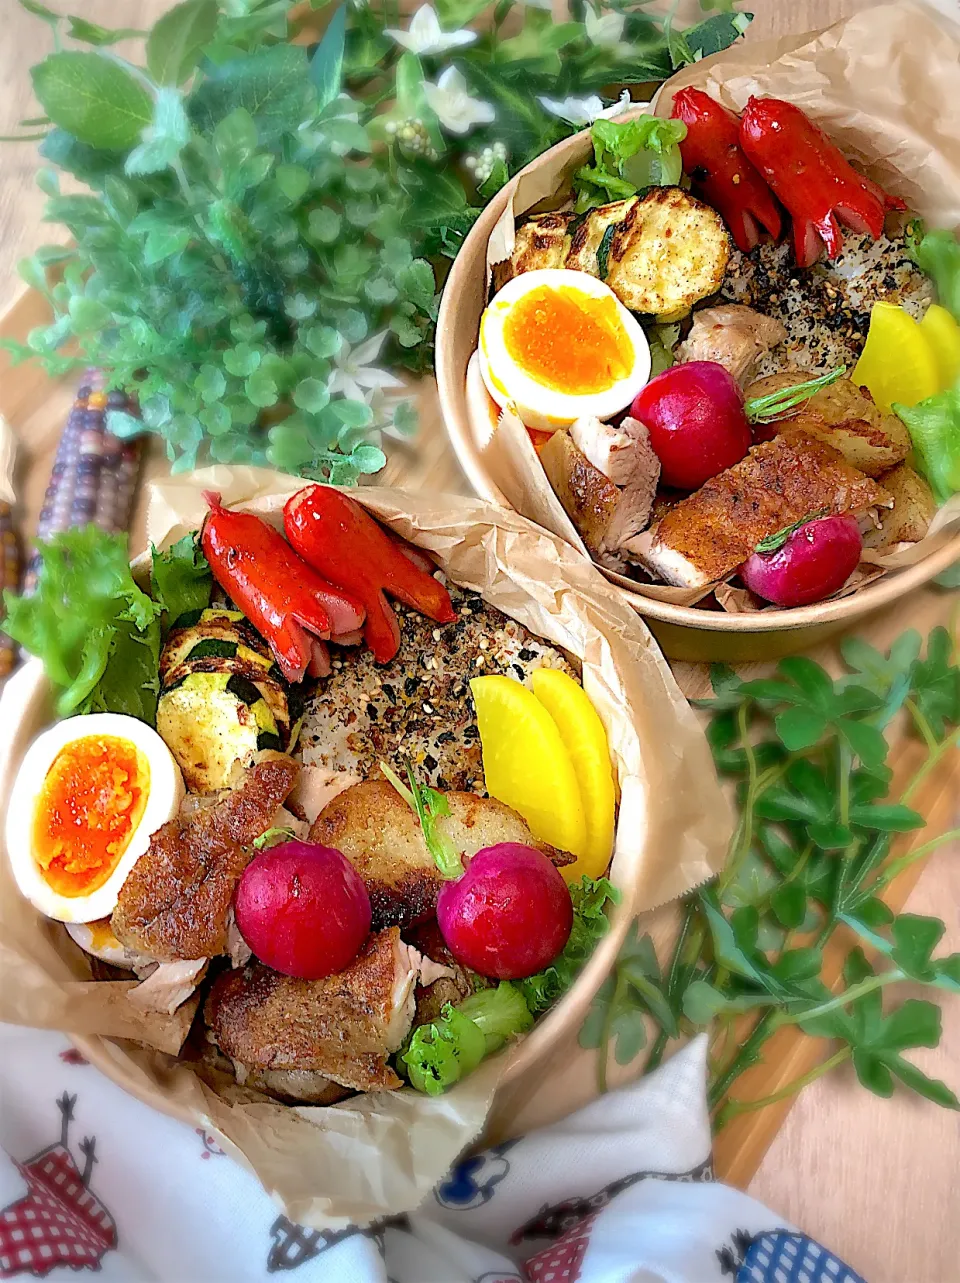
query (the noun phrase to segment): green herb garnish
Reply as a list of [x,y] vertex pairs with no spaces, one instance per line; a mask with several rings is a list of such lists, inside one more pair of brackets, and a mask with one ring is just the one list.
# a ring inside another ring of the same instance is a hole
[[572,985],[608,928],[607,904],[619,902],[619,892],[607,878],[592,879],[585,876],[569,888],[575,912],[570,936],[562,952],[549,967],[533,976],[515,982],[523,994],[531,1012],[538,1014],[552,1006]]
[[449,879],[460,877],[464,872],[461,856],[439,829],[437,821],[450,814],[449,805],[443,793],[426,786],[419,785],[410,766],[406,768],[409,784],[408,788],[389,766],[381,762],[380,769],[384,776],[416,814],[421,827],[425,843],[443,877]]
[[288,826],[277,826],[268,829],[253,841],[254,848],[261,850],[271,847],[281,842],[291,839],[295,836],[294,830]]
[[954,386],[910,407],[895,402],[892,408],[907,428],[913,445],[919,469],[926,476],[938,504],[943,504],[960,490],[960,388]]
[[822,508],[762,539],[755,546],[755,551],[759,553],[773,553],[782,548],[791,536],[802,527],[810,522],[829,515],[830,508]]
[[908,226],[905,241],[907,251],[922,271],[932,279],[936,287],[938,301],[960,322],[960,242],[952,231],[937,229],[927,232],[920,220],[912,220]]
[[[646,1067],[658,1065],[670,1040],[716,1026],[710,1094],[717,1127],[743,1112],[781,1099],[848,1059],[862,1084],[879,1095],[890,1096],[895,1081],[944,1106],[960,1108],[953,1090],[919,1071],[902,1053],[938,1044],[940,1009],[924,997],[888,1007],[882,995],[903,983],[953,993],[960,991],[960,954],[936,955],[945,926],[939,919],[891,911],[879,896],[901,871],[943,843],[960,838],[960,829],[945,833],[891,860],[891,839],[924,826],[911,804],[923,779],[960,744],[960,674],[946,628],[932,631],[924,655],[919,634],[905,633],[886,654],[853,637],[841,646],[849,673],[837,680],[804,656],[781,661],[773,677],[745,681],[723,666],[713,668],[714,699],[701,702],[711,716],[708,734],[718,771],[737,785],[741,813],[726,867],[716,882],[686,897],[680,931],[668,962],[661,968],[650,939],[633,928],[581,1031],[581,1045],[598,1048],[601,1086],[612,1051],[618,1063],[628,1063],[646,1046],[649,1028],[655,1032]],[[813,1071],[765,1100],[741,1102],[729,1096],[741,1073],[762,1059],[768,1038],[786,1024],[834,1041],[836,1051]],[[888,797],[891,774],[884,730],[897,716],[907,716],[927,751],[898,799]],[[859,940],[880,961],[870,964],[859,943],[848,948],[841,991],[835,993],[822,979],[823,950],[840,932]],[[736,1038],[732,1022],[744,1013],[757,1017],[751,1033]]]
[[48,541],[39,543],[40,569],[35,593],[26,597],[4,592],[7,616],[2,629],[43,662],[48,678],[59,691],[55,708],[59,717],[88,712],[116,712],[130,715],[154,725],[159,688],[160,607],[136,585],[129,566],[126,535],[107,533],[92,525],[56,534]]
[[[686,125],[680,120],[665,120],[650,114],[626,122],[604,119],[595,120],[591,130],[594,152],[594,163],[577,169],[573,182],[578,213],[609,203],[629,198],[648,187],[678,184],[682,175],[682,163],[679,144],[686,136]],[[606,275],[605,262],[600,271],[601,279]]]
[[209,606],[213,582],[212,573],[195,535],[187,535],[162,552],[152,547],[151,594],[164,613],[163,622],[165,629],[181,624],[181,616],[196,614],[197,621],[202,610]]
[[842,365],[827,373],[811,380],[758,397],[748,400],[745,404],[745,411],[748,419],[753,423],[770,423],[791,414],[818,392],[836,382],[845,375],[847,367]]

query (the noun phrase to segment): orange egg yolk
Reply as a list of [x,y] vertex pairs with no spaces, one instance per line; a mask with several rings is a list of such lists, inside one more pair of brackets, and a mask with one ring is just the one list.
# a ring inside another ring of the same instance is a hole
[[634,350],[620,318],[617,302],[611,297],[596,298],[568,287],[540,286],[524,295],[512,306],[504,324],[503,336],[507,352],[529,377],[552,390],[577,396],[594,394],[606,390],[629,375],[634,366]]
[[132,742],[113,736],[86,736],[64,746],[56,756],[46,776],[35,806],[33,828],[33,852],[46,883],[58,894],[69,898],[87,895],[103,885],[117,867],[143,815],[149,790],[149,763]]

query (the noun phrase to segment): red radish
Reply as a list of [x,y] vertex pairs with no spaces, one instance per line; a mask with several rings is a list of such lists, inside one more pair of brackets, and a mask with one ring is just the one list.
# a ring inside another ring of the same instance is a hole
[[312,981],[346,969],[356,958],[371,928],[371,908],[365,884],[351,863],[336,849],[291,839],[259,853],[245,869],[236,891],[234,910],[239,931],[256,956],[269,967],[284,974]]
[[748,589],[766,600],[783,607],[798,607],[822,600],[840,590],[858,564],[862,550],[862,538],[856,522],[848,516],[828,516],[810,520],[762,542],[740,569],[740,576]]
[[714,476],[741,461],[753,443],[751,424],[768,424],[789,414],[814,394],[842,377],[847,367],[841,366],[812,380],[746,401],[739,385],[726,368],[715,362],[686,362],[671,367],[650,381],[634,400],[630,413],[648,427],[652,447],[661,461],[661,482],[668,487],[694,491]]
[[504,843],[483,849],[470,860],[462,877],[446,883],[439,892],[437,918],[444,940],[457,961],[487,977],[499,979],[518,979],[535,974],[550,964],[564,948],[572,928],[573,910],[569,891],[559,872],[545,855],[537,849],[517,843]]
[[652,379],[633,401],[630,414],[648,427],[653,448],[661,463],[661,481],[666,486],[687,490],[697,489],[712,477],[742,460],[753,442],[746,413],[743,393],[738,383],[724,367],[714,362],[690,362],[671,367]]

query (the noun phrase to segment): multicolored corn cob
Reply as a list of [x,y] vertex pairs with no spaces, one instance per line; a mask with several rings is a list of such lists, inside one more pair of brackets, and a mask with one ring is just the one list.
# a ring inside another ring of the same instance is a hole
[[[15,592],[19,589],[21,568],[20,544],[13,516],[15,497],[13,476],[16,448],[13,431],[0,415],[0,593],[7,588]],[[18,647],[5,633],[0,633],[0,681],[8,676],[16,664]],[[0,599],[0,623],[5,613]]]
[[[106,429],[107,409],[121,409],[135,415],[137,407],[124,392],[103,392],[104,378],[98,370],[88,370],[85,375],[61,437],[37,526],[36,539],[42,541],[61,531],[92,523],[108,532],[128,531],[140,465],[141,450],[140,441],[122,441]],[[31,592],[36,584],[39,559],[35,553],[28,566],[23,592]]]

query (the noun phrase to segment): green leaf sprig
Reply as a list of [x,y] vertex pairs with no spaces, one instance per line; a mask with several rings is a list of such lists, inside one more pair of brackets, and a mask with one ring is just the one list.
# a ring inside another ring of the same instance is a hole
[[[779,1101],[837,1065],[850,1060],[861,1084],[880,1096],[890,1096],[896,1082],[948,1108],[960,1108],[953,1089],[921,1072],[902,1053],[940,1041],[940,1009],[926,997],[887,1007],[883,994],[904,983],[960,993],[960,954],[936,954],[945,927],[939,919],[892,911],[881,898],[884,890],[904,869],[960,835],[954,829],[891,859],[892,837],[923,828],[924,821],[911,805],[924,778],[960,746],[960,676],[949,631],[937,627],[923,645],[919,633],[907,632],[884,654],[856,637],[842,644],[848,672],[836,681],[808,657],[781,660],[774,677],[745,681],[723,666],[714,667],[708,736],[718,771],[737,788],[740,815],[726,867],[717,880],[687,897],[672,955],[662,969],[651,941],[634,927],[580,1032],[582,1046],[599,1048],[599,1077],[604,1086],[610,1053],[622,1065],[636,1057],[653,1036],[646,1067],[658,1065],[670,1040],[712,1027],[714,1035],[710,1100],[718,1127],[741,1113]],[[835,1053],[802,1078],[762,1101],[736,1100],[729,1093],[741,1074],[761,1059],[768,1039],[786,1024],[835,1042]],[[891,775],[885,731],[896,718],[907,719],[927,752],[898,799],[888,797]],[[861,941],[847,953],[840,993],[822,980],[823,949],[841,927]],[[743,1014],[757,1018],[749,1035],[739,1042],[734,1036],[734,1021]]]
[[414,812],[420,824],[425,844],[443,877],[447,879],[454,879],[462,875],[464,870],[461,855],[443,833],[438,823],[443,817],[450,814],[449,804],[443,792],[419,784],[410,764],[405,767],[410,787],[405,786],[396,773],[386,763],[380,762],[380,770],[386,779]]
[[[313,0],[310,8],[330,10],[323,37],[308,48],[301,41],[311,16],[293,0],[182,0],[145,32],[105,28],[30,0],[19,1],[51,29],[55,49],[32,70],[41,110],[21,138],[42,140],[39,183],[48,198],[44,218],[68,228],[73,247],[46,246],[20,265],[24,278],[47,297],[54,319],[8,347],[17,360],[38,358],[54,376],[94,364],[141,403],[142,421],[114,411],[109,426],[121,437],[144,431],[160,435],[176,472],[204,462],[269,465],[302,476],[348,484],[383,467],[382,432],[412,433],[417,417],[397,371],[420,375],[432,367],[440,280],[487,200],[525,163],[581,126],[569,106],[612,85],[660,81],[670,74],[679,50],[691,57],[716,52],[740,36],[746,16],[718,13],[682,33],[662,19],[609,6],[623,27],[615,48],[592,41],[583,18],[555,25],[549,12],[514,1],[438,0],[439,31],[424,42],[393,6]],[[127,38],[142,38],[142,56],[128,61],[113,46]],[[475,39],[465,44],[449,35],[476,20]],[[464,117],[463,96],[475,105]]]

